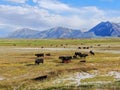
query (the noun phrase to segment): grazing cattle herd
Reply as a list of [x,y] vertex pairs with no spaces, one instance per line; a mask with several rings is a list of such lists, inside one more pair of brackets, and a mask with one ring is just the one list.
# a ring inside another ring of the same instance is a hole
[[78,49],[89,49],[89,47],[78,47]]
[[[81,62],[85,63],[86,61],[86,57],[90,55],[95,55],[95,54],[91,49],[88,53],[76,52],[72,53],[74,54],[70,56],[71,55],[64,55],[58,56],[58,59],[62,60],[61,61],[61,63],[70,63],[73,58],[73,60],[76,59],[80,59],[80,63]],[[51,55],[51,53],[45,53],[47,54],[43,53],[38,53],[34,55],[38,58],[35,59],[35,65],[39,65],[41,62],[43,65],[44,61],[45,56],[50,57]],[[48,75],[42,75],[44,76],[40,76],[33,79],[36,80],[41,80],[39,81],[46,79],[47,79]],[[85,49],[89,49],[89,47],[83,47],[84,50]],[[81,49],[82,47],[78,47],[78,49]],[[63,46],[62,44],[61,46]]]
[[[96,55],[95,54],[91,49],[89,52],[90,53],[88,53],[74,52],[74,55],[70,56],[64,56],[66,55],[60,56],[57,58],[62,60],[62,63],[67,63],[71,62],[72,59],[75,59],[80,58],[81,59],[80,62],[86,62],[86,57],[90,55],[88,54],[92,55]],[[35,64],[38,65],[41,63],[44,63],[44,55],[48,56],[52,56],[51,55],[50,53],[45,54],[43,53],[39,53],[34,55],[37,56],[37,59],[35,60]],[[84,50],[85,49],[89,49],[89,47],[83,47]],[[78,49],[81,49],[82,47],[78,47]]]

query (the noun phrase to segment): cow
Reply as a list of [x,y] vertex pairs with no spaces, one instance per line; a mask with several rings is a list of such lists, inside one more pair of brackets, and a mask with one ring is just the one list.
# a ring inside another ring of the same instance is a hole
[[99,46],[101,46],[101,44],[96,45]]
[[94,55],[96,54],[92,51],[89,51],[90,54]]
[[44,57],[44,54],[42,53],[38,54],[35,54],[35,56],[40,57]]
[[89,55],[87,54],[80,54],[79,57],[84,58],[85,58]]
[[81,55],[81,52],[75,52],[75,54],[73,55],[77,56]]
[[59,56],[59,59],[64,59],[69,60],[67,59],[72,59],[72,56]]
[[63,59],[65,57],[63,56],[59,56],[59,59]]
[[78,47],[78,49],[81,49],[81,47]]
[[83,47],[83,49],[86,49],[86,47]]
[[65,59],[70,59],[71,61],[72,57],[73,56],[65,56]]
[[63,44],[59,45],[62,46],[63,46]]
[[44,59],[40,58],[41,59],[36,59],[35,62],[36,65],[39,65],[39,63],[44,63]]
[[78,57],[75,55],[73,55],[73,59],[76,59]]
[[51,54],[49,53],[47,53],[46,56],[51,56]]
[[83,54],[80,52],[75,52],[75,56],[78,56],[82,58],[87,58],[85,57],[89,55],[87,54]]
[[82,60],[79,62],[86,62],[86,60]]
[[62,63],[69,63],[71,61],[72,57],[73,56],[59,56],[59,59],[63,60],[62,61]]
[[86,49],[89,49],[89,47],[86,47]]
[[50,46],[53,46],[51,43]]

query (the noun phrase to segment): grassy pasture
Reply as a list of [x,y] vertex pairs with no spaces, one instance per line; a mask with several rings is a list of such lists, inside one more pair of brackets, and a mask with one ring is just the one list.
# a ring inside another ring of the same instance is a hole
[[[106,88],[102,87],[103,85],[102,86],[86,85],[82,85],[78,87],[72,86],[67,87],[63,84],[53,84],[54,80],[65,76],[76,72],[80,72],[82,71],[91,73],[94,69],[95,70],[99,71],[99,75],[95,77],[90,79],[85,79],[81,81],[84,82],[88,82],[100,80],[103,81],[113,81],[112,86],[117,86],[113,88],[120,88],[118,85],[120,84],[120,83],[115,80],[112,76],[101,76],[104,75],[110,71],[116,71],[120,72],[120,53],[113,53],[99,52],[99,50],[108,50],[119,51],[120,49],[120,39],[118,38],[108,38],[106,39],[0,39],[0,78],[3,78],[3,80],[0,80],[0,90],[42,90],[40,89],[47,90],[57,90],[61,89],[62,90],[68,90],[71,88],[81,90],[96,90],[96,88],[103,88],[103,90],[112,90],[111,84],[109,84],[105,85]],[[57,58],[61,55],[73,55],[75,51],[79,51],[87,53],[90,51],[88,50],[91,50],[96,51],[94,56],[90,55],[86,58],[87,62],[86,63],[82,63],[80,62],[80,58],[72,60],[71,62],[67,64],[62,63],[60,62],[62,61]],[[34,62],[36,58],[34,54],[37,53],[41,53],[41,52],[46,54],[47,53],[51,53],[51,56],[44,56],[45,62],[44,64],[37,65],[39,66],[34,65]],[[42,46],[46,48],[75,48],[75,50],[62,50],[58,51],[56,50],[52,50],[34,49],[36,50],[30,49],[15,49],[18,48],[41,48]],[[41,81],[36,81],[32,79],[34,78],[43,75],[48,75],[48,79]],[[76,48],[79,46],[93,46],[93,47],[87,50],[79,49]]]
[[47,46],[47,47],[51,45],[56,46],[54,45],[58,45],[58,46],[62,44],[76,45],[85,44],[89,45],[93,44],[91,45],[96,44],[119,44],[120,39],[118,38],[108,38],[104,39],[100,38],[102,39],[0,39],[0,46]]

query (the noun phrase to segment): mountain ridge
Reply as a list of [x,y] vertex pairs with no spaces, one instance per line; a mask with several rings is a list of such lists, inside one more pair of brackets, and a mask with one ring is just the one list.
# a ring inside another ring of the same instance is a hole
[[10,38],[32,38],[33,35],[39,32],[39,31],[31,29],[25,28],[21,28],[23,29],[18,29],[15,31],[11,33],[6,37]]
[[81,30],[72,29],[64,27],[56,27],[42,31],[30,29],[29,28],[25,28],[17,30],[14,32],[10,34],[9,35],[7,38],[89,38],[104,37],[116,37],[120,36],[120,24],[116,23],[112,23],[108,21],[104,22],[101,22],[89,30],[85,32],[81,32]]
[[[14,32],[10,35],[9,34],[8,38],[90,38],[94,36],[93,33],[90,32],[89,34],[81,32],[80,30],[71,29],[64,27],[54,27],[56,28],[52,28],[47,30],[42,31],[32,30],[30,28],[30,30],[26,28],[24,31],[24,29],[18,30]],[[33,32],[34,31],[36,32]],[[30,33],[31,32],[33,33]]]

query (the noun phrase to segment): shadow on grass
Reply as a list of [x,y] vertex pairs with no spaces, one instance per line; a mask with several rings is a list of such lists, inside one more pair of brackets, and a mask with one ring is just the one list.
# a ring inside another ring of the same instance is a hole
[[36,66],[38,65],[32,64],[27,64],[24,66]]

